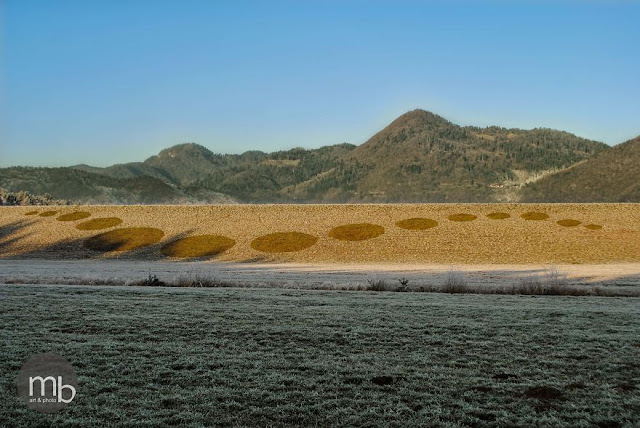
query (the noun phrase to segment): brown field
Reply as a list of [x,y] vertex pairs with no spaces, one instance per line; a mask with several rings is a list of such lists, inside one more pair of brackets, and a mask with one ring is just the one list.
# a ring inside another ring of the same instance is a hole
[[[0,207],[0,258],[88,259],[118,258],[148,260],[173,259],[162,248],[181,248],[176,254],[197,255],[198,251],[190,252],[186,241],[167,247],[174,241],[200,235],[222,236],[236,243],[212,254],[204,259],[243,262],[351,263],[450,264],[599,264],[640,262],[640,204],[387,204],[383,205],[231,205],[209,206],[120,206],[42,207],[33,215],[34,207]],[[259,244],[269,241],[268,234],[296,232],[305,237],[305,243],[286,242],[293,251],[270,251]],[[424,218],[437,222],[437,226],[422,229],[402,228],[404,220]],[[150,236],[127,236],[130,232],[158,229]],[[100,218],[109,218],[105,228],[82,227],[89,222],[100,226]],[[340,226],[372,224],[364,230]],[[79,220],[56,221],[62,216]],[[359,240],[344,240],[350,233]],[[90,216],[73,214],[86,211]],[[373,226],[375,233],[366,234]]]

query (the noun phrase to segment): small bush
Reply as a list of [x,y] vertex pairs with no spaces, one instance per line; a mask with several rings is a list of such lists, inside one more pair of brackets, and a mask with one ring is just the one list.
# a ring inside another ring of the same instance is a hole
[[174,286],[181,287],[201,287],[205,288],[224,287],[230,287],[235,285],[228,282],[222,281],[215,277],[211,277],[200,274],[194,274],[192,273],[179,276],[174,282]]
[[368,279],[367,281],[369,285],[366,290],[373,291],[387,291],[388,288],[386,283],[384,279],[372,278],[373,279]]
[[469,293],[470,291],[469,286],[468,288],[467,278],[464,272],[452,269],[450,269],[446,274],[441,290],[442,292],[447,293],[452,293],[456,294],[461,293]]
[[523,278],[518,285],[514,286],[512,292],[514,294],[537,295],[584,295],[591,294],[591,291],[567,286],[568,282],[567,275],[554,266],[541,273],[533,273]]
[[166,286],[167,284],[160,280],[159,279],[156,275],[151,275],[153,274],[149,273],[148,277],[142,280],[133,282],[128,285],[137,286]]

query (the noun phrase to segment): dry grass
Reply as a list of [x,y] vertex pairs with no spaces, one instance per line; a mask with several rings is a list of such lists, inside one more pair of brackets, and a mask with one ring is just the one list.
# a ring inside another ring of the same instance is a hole
[[83,211],[76,211],[78,212],[74,212],[62,215],[57,218],[58,221],[75,221],[87,218],[91,216],[91,213]]
[[510,214],[503,212],[494,212],[486,215],[489,219],[498,220],[506,219],[511,217]]
[[384,227],[378,225],[367,223],[359,223],[357,224],[349,224],[336,227],[329,232],[330,237],[338,240],[347,241],[361,241],[375,238],[385,233]]
[[213,256],[221,253],[231,248],[235,245],[236,241],[225,236],[213,235],[197,235],[176,240],[165,245],[161,249],[162,254],[169,257],[186,258],[196,258]]
[[105,229],[113,227],[120,225],[123,221],[122,219],[115,217],[106,217],[104,218],[99,218],[93,219],[79,224],[75,227],[79,230],[98,230]]
[[24,214],[27,216],[32,216],[38,214],[38,211],[36,210],[32,211],[30,211]]
[[457,214],[449,215],[448,218],[450,221],[463,222],[467,222],[475,220],[477,216],[470,214],[464,213],[461,213]]
[[568,227],[574,227],[580,225],[582,222],[578,220],[572,219],[564,219],[557,221],[557,224],[561,226]]
[[103,233],[90,238],[84,241],[84,246],[89,249],[102,252],[117,251],[130,251],[156,243],[160,241],[164,235],[164,232],[155,228],[141,227],[135,228],[123,228]]
[[452,268],[446,273],[444,281],[440,290],[439,291],[446,293],[451,293],[455,294],[468,293],[472,292],[469,288],[467,278],[464,272],[456,270]]
[[276,232],[254,239],[251,243],[251,247],[256,250],[269,253],[279,253],[300,251],[308,248],[312,246],[318,241],[318,237],[300,232]]
[[439,223],[437,221],[427,218],[412,218],[399,221],[396,224],[398,227],[409,230],[424,230],[436,227]]
[[[84,239],[102,232],[123,227],[155,227],[174,239],[196,235],[216,235],[229,237],[237,241],[235,246],[216,257],[230,262],[268,259],[274,261],[301,263],[419,263],[453,265],[472,264],[540,264],[640,262],[640,204],[410,204],[364,205],[237,205],[215,206],[96,206],[76,208],[60,207],[37,208],[40,213],[46,209],[60,211],[58,215],[74,211],[90,211],[93,217],[72,223],[74,227],[67,227],[61,222],[38,221],[28,222],[24,215],[35,207],[0,207],[0,232],[3,236],[0,257],[39,258],[57,259],[93,257],[81,246]],[[250,245],[256,238],[287,230],[303,232],[320,239],[308,250],[278,254],[269,250],[270,256]],[[327,236],[334,227],[349,224],[371,224],[385,233],[374,239],[353,242],[334,239]],[[397,226],[397,222],[416,218],[427,218],[439,222],[438,226],[421,232],[407,230]],[[135,252],[119,255],[126,258],[145,259],[163,258],[159,246],[157,251]],[[447,220],[448,215],[458,213],[472,213],[478,216],[477,220],[463,223]],[[519,215],[526,212],[548,213],[550,221],[524,221]],[[577,227],[563,229],[555,222],[561,219],[576,219],[583,223]],[[507,220],[491,220],[485,215],[497,212],[509,213],[512,217]],[[603,225],[602,230],[591,231],[590,225]]]
[[39,214],[40,217],[50,217],[54,216],[59,212],[57,211],[46,211]]
[[584,227],[590,230],[600,230],[604,227],[602,225],[594,224],[587,224],[589,225],[585,225]]
[[541,212],[537,212],[533,211],[535,212],[528,212],[521,214],[521,218],[525,220],[535,220],[533,221],[545,220],[549,218],[549,215],[545,213]]

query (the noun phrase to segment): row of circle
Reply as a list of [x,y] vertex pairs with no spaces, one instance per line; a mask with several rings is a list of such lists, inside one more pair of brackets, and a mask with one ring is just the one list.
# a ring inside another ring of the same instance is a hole
[[[117,251],[129,251],[157,243],[163,238],[164,232],[159,229],[144,227],[123,228],[103,233],[85,240],[84,247],[101,252]],[[218,235],[198,235],[175,240],[163,246],[160,252],[169,257],[196,258],[217,255],[233,247],[237,241],[227,237]],[[299,251],[309,248],[318,241],[319,237],[299,232],[276,232],[254,239],[251,243],[252,248],[261,252],[278,253]],[[385,231],[384,227],[368,223],[341,225],[332,229],[328,235],[332,238],[345,241],[362,241],[382,235]],[[78,230],[96,230],[114,227],[122,224],[122,220],[114,216],[94,219],[75,225]],[[438,226],[438,221],[426,218],[410,218],[395,223],[398,227],[410,230],[425,230]],[[90,213],[81,211],[61,215],[56,220],[63,221],[76,221],[91,217]],[[477,219],[475,215],[463,213],[447,216],[450,221],[468,222]],[[520,215],[524,220],[544,220],[549,218],[548,214],[540,212],[530,212]],[[507,213],[495,212],[486,215],[489,219],[502,220],[512,217]],[[570,227],[578,226],[582,222],[572,219],[558,220],[559,225]],[[38,215],[45,217],[53,217],[58,211],[46,211]],[[601,225],[589,224],[586,228],[593,230],[602,229]],[[31,211],[26,215],[36,215],[38,211]]]

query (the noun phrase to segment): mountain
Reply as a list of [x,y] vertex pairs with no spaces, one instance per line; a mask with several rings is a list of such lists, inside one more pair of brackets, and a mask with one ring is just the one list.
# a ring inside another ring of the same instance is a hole
[[10,192],[26,191],[36,194],[48,194],[54,198],[94,204],[124,204],[147,203],[186,203],[209,202],[213,203],[236,202],[231,197],[213,192],[205,192],[205,194],[191,194],[179,188],[155,178],[144,175],[128,178],[117,178],[72,168],[51,168],[12,167],[0,169],[0,186]]
[[519,188],[524,177],[567,167],[609,147],[604,144],[580,138],[568,133],[546,129],[522,130],[493,127],[488,128],[460,127],[432,113],[421,110],[415,110],[401,116],[384,129],[340,159],[335,168],[314,180],[299,187],[298,197],[302,200],[366,202],[479,202],[509,199],[508,193],[512,187]]
[[602,152],[585,161],[553,174],[547,176],[523,188],[523,200],[530,202],[546,201],[551,202],[640,202],[640,136]]
[[605,144],[584,139],[565,132],[539,128],[531,130],[496,128],[461,127],[435,114],[422,110],[414,110],[401,116],[358,147],[346,143],[309,150],[299,148],[271,153],[251,151],[239,155],[217,154],[202,146],[191,143],[173,146],[141,162],[114,165],[104,168],[81,165],[65,168],[0,168],[0,186],[10,191],[26,190],[35,193],[50,193],[53,197],[95,203],[193,203],[252,202],[470,202],[518,201],[526,183],[611,151]]

